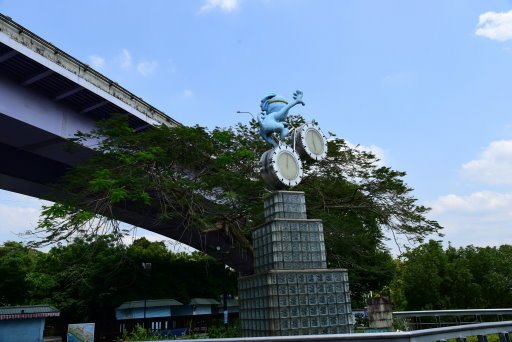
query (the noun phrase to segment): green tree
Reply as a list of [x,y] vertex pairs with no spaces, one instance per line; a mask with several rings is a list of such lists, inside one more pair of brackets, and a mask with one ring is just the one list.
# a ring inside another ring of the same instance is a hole
[[123,262],[125,253],[125,247],[114,243],[115,239],[109,235],[104,235],[94,240],[78,239],[67,245],[54,247],[40,259],[35,269],[30,275],[32,286],[30,293],[32,302],[47,302],[54,305],[60,309],[65,320],[70,321],[81,321],[91,319],[113,319],[112,307],[118,306],[119,295],[133,283],[132,274]]
[[27,294],[30,289],[31,281],[27,278],[32,271],[41,253],[30,249],[17,242],[5,242],[0,248],[0,305],[16,305],[23,304],[26,300]]
[[[192,254],[174,253],[168,250],[162,242],[151,242],[142,237],[129,246],[120,245],[114,236],[105,235],[92,239],[75,239],[72,243],[54,247],[47,253],[36,252],[17,243],[6,243],[5,247],[0,247],[0,265],[12,264],[12,269],[2,268],[7,276],[0,281],[3,297],[2,302],[6,304],[51,304],[61,310],[62,322],[74,322],[110,320],[114,319],[114,309],[125,301],[162,298],[173,298],[187,304],[191,297],[219,298],[222,293],[236,294],[236,273],[225,269],[223,264],[202,253],[196,252]],[[142,262],[152,263],[151,272],[145,272],[142,266]],[[9,255],[2,254],[4,248],[9,250]]]
[[463,254],[467,261],[468,266],[472,275],[479,287],[480,293],[480,301],[481,307],[491,308],[504,307],[510,307],[512,304],[512,246],[508,245],[504,245],[499,247],[484,247],[480,248],[471,246],[466,247]]
[[[160,126],[136,134],[124,118],[116,117],[100,123],[96,131],[77,134],[77,142],[82,143],[87,140],[99,141],[96,154],[87,162],[72,170],[59,186],[73,195],[68,200],[45,208],[36,233],[45,237],[38,244],[52,243],[78,236],[97,236],[108,231],[119,239],[125,234],[118,224],[116,212],[121,208],[153,215],[157,221],[205,233],[225,234],[233,244],[243,247],[250,254],[250,232],[253,227],[263,222],[262,201],[268,192],[258,173],[258,158],[268,147],[259,137],[256,123],[209,131],[200,127],[173,127]],[[417,204],[411,190],[402,179],[405,173],[378,166],[376,157],[370,153],[349,146],[341,139],[331,136],[327,158],[316,165],[305,161],[305,178],[296,189],[306,191],[309,217],[323,219],[330,266],[350,268],[353,289],[358,294],[381,287],[392,278],[394,267],[383,245],[384,231],[389,230],[394,234],[403,235],[413,242],[421,242],[426,235],[440,232],[440,224],[425,217],[429,209]],[[300,117],[291,117],[290,125],[294,127],[305,121]]]
[[439,241],[431,241],[405,253],[404,260],[400,262],[399,271],[391,286],[398,293],[402,292],[405,298],[402,303],[407,302],[406,308],[411,310],[432,309],[496,308],[510,306],[512,302],[512,246],[506,245],[498,247],[479,247],[469,246],[457,249],[450,246],[445,250]]
[[402,275],[404,282],[404,292],[407,299],[407,308],[411,310],[422,310],[443,309],[442,287],[447,263],[446,256],[440,242],[431,240],[428,243],[424,244],[413,250],[409,251],[405,254],[407,261],[403,270]]

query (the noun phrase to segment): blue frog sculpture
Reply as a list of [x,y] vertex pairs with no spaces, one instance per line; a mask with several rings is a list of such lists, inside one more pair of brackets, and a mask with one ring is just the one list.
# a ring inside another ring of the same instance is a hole
[[261,100],[261,112],[258,116],[258,120],[260,128],[260,136],[267,142],[275,147],[279,144],[272,138],[272,133],[278,133],[281,140],[285,139],[288,134],[289,130],[286,123],[287,116],[290,109],[298,104],[302,104],[304,107],[305,103],[302,101],[303,91],[298,90],[293,93],[293,100],[290,104],[282,97],[275,94],[270,94]]

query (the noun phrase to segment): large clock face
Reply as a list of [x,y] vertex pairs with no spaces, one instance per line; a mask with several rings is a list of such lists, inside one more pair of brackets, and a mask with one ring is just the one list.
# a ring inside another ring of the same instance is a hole
[[299,155],[289,146],[282,144],[264,153],[260,160],[260,173],[267,184],[273,188],[282,188],[299,184],[302,178],[302,164]]
[[291,181],[295,180],[298,176],[299,172],[299,167],[297,158],[289,151],[284,150],[280,153],[279,153],[276,159],[277,167],[280,173],[286,180]]
[[312,123],[308,123],[310,124],[305,124],[299,127],[296,132],[294,138],[297,150],[302,157],[307,157],[317,161],[325,158],[327,154],[327,140],[317,125]]
[[306,143],[310,150],[316,155],[321,155],[324,151],[324,137],[320,134],[318,130],[314,129],[308,129],[306,132]]

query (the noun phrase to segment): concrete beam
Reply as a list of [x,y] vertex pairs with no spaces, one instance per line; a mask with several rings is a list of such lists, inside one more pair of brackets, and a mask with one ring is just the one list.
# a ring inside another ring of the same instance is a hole
[[0,13],[0,42],[54,71],[118,106],[127,112],[151,124],[163,124],[171,126],[181,125],[177,121],[171,118],[164,113],[156,109],[144,101],[127,90],[56,47],[50,43],[16,23],[6,16]]
[[80,114],[84,114],[92,111],[105,105],[109,103],[109,101],[104,100],[83,109],[78,113]]
[[143,125],[138,127],[134,129],[134,132],[138,132],[146,129],[150,127],[152,127],[152,125],[146,124],[147,125]]
[[42,72],[41,72],[38,74],[32,76],[21,83],[22,86],[25,86],[30,85],[39,81],[49,76],[55,72],[52,70],[46,70]]
[[1,55],[0,58],[0,63],[2,63],[6,61],[19,54],[19,52],[15,50],[11,50],[13,51],[10,51]]
[[75,87],[74,87],[65,91],[54,97],[53,101],[58,101],[62,100],[79,92],[85,89],[81,86],[77,86]]

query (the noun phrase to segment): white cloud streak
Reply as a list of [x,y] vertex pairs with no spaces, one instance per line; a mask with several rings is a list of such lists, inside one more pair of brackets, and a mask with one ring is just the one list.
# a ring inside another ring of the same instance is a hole
[[481,154],[478,159],[472,160],[462,166],[462,173],[466,178],[487,184],[496,185],[512,185],[512,140],[501,140],[492,142]]
[[451,194],[439,197],[437,200],[426,204],[433,209],[429,216],[436,220],[444,227],[445,241],[451,241],[453,245],[458,247],[467,245],[482,246],[497,246],[503,244],[512,244],[511,224],[512,220],[512,193],[500,193],[488,191],[479,191],[466,196],[462,196]]
[[138,63],[136,68],[137,70],[141,75],[146,77],[154,73],[158,66],[158,63],[155,61],[145,61]]
[[194,95],[192,91],[188,89],[184,89],[182,95],[183,93],[183,97],[188,98],[194,97],[192,96]]
[[102,69],[105,67],[106,63],[105,58],[101,57],[103,56],[95,55],[90,55],[89,58],[91,65],[94,69]]
[[129,50],[125,48],[123,48],[121,53],[117,58],[118,65],[123,69],[128,69],[132,67],[133,63],[132,56]]
[[[138,72],[142,76],[146,77],[154,73],[157,69],[160,64],[156,61],[152,60],[150,61],[144,60],[136,62],[132,56],[132,54],[127,48],[123,48],[118,56],[114,58],[115,65],[122,69],[127,70],[133,71],[134,70]],[[175,66],[174,69],[175,72]]]
[[239,1],[237,0],[207,0],[200,9],[198,13],[203,13],[208,12],[215,9],[219,9],[224,12],[229,13],[230,13],[238,9],[239,5]]
[[379,160],[377,163],[378,166],[383,166],[387,165],[386,158],[386,150],[376,145],[364,146],[366,145],[355,145],[350,142],[350,141],[346,140],[345,141],[349,147],[357,149],[361,151],[369,152],[373,154]]
[[[438,221],[445,229],[445,241],[451,241],[454,246],[474,245],[479,246],[495,246],[503,244],[512,244],[512,194],[510,190],[499,192],[483,190],[466,195],[450,194],[442,196],[427,204],[432,210],[429,216]],[[462,165],[461,176],[483,186],[499,186],[504,187],[512,185],[512,140],[501,140],[491,142],[477,158]]]
[[0,244],[6,241],[21,241],[22,239],[17,235],[33,229],[37,226],[42,205],[48,205],[50,202],[43,201],[35,198],[14,193],[0,190]]
[[[51,205],[51,202],[45,201],[39,199],[10,192],[0,190],[0,245],[8,241],[24,241],[24,238],[18,235],[24,233],[28,230],[32,230],[37,227],[41,211],[41,205]],[[133,236],[125,236],[122,241],[127,245],[131,245],[135,239],[143,237],[150,241],[162,241],[166,244],[167,248],[174,252],[181,252],[190,253],[197,250],[196,249],[156,233],[140,228],[135,228]],[[129,225],[122,223],[122,228],[131,229]]]
[[479,20],[475,34],[489,39],[498,41],[503,42],[512,39],[512,10],[507,12],[488,12],[484,13],[479,16]]

